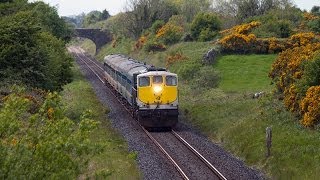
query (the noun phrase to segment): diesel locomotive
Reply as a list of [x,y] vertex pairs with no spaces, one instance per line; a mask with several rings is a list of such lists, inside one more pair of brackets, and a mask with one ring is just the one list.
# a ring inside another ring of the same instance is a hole
[[149,128],[156,127],[162,127],[171,128],[177,123],[179,111],[178,110],[178,78],[177,74],[172,73],[163,68],[158,68],[138,61],[120,54],[113,54],[104,57],[104,81],[110,85],[122,96],[132,109],[134,116],[142,126]]

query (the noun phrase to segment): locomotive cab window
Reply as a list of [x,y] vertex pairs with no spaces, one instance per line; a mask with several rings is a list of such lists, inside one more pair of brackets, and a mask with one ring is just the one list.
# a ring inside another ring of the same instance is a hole
[[174,76],[166,76],[166,85],[169,86],[177,86],[177,78]]
[[139,80],[139,86],[142,87],[150,86],[150,77],[140,77]]
[[161,76],[153,76],[153,83],[156,84],[162,84],[163,80],[163,77]]

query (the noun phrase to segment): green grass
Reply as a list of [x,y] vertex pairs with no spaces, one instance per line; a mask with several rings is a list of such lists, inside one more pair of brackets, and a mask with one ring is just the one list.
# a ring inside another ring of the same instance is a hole
[[215,66],[215,68],[219,70],[221,74],[221,81],[220,88],[227,92],[232,91],[263,91],[270,90],[273,86],[270,85],[271,80],[267,76],[271,68],[271,64],[275,59],[277,55],[228,55],[220,58]]
[[108,109],[101,104],[96,97],[90,84],[82,76],[77,65],[73,68],[74,78],[73,82],[65,86],[62,93],[63,99],[66,109],[67,116],[75,120],[79,119],[82,112],[89,109],[93,112],[94,119],[99,121],[100,125],[98,129],[92,133],[91,140],[98,143],[99,142],[105,144],[103,150],[100,154],[93,157],[89,164],[89,169],[80,178],[121,179],[141,179],[140,174],[136,164],[136,156],[135,152],[128,152],[126,142],[122,139],[120,135],[113,130],[110,123],[107,118]]
[[[312,130],[306,129],[300,125],[298,119],[283,108],[282,102],[274,98],[270,92],[273,88],[268,77],[268,73],[277,55],[226,55],[219,57],[217,61],[213,66],[205,67],[201,65],[201,60],[204,53],[213,46],[209,43],[194,42],[188,43],[181,43],[168,47],[167,51],[152,53],[148,53],[141,51],[134,52],[130,50],[129,55],[136,58],[158,66],[164,66],[166,56],[175,52],[181,52],[188,57],[188,60],[177,63],[170,67],[171,71],[179,74],[180,110],[190,123],[207,135],[211,139],[240,158],[247,164],[263,171],[269,178],[276,179],[317,179],[320,175],[320,135],[319,130]],[[214,88],[206,87],[206,85],[197,83],[202,82],[197,80],[208,76],[208,71],[202,71],[205,69],[214,72],[218,72],[220,79],[218,87]],[[265,131],[266,127],[272,127],[273,133],[273,140],[270,158],[265,157],[266,150],[265,145]],[[113,48],[109,45],[105,46],[106,51],[101,51],[98,56],[103,57],[106,53],[114,51],[120,51],[124,48],[120,43],[119,47]],[[263,91],[267,94],[261,99],[252,99],[252,93]],[[127,48],[132,46],[131,46],[127,44]]]
[[[264,170],[269,176],[278,179],[318,179],[320,170],[319,163],[320,165],[320,135],[318,131],[303,128],[298,122],[290,113],[286,111],[282,104],[277,100],[270,96],[271,97],[266,97],[258,102],[258,106],[252,112],[252,117],[246,117],[244,118],[233,126],[221,131],[222,136],[226,138],[228,141],[224,143],[228,149],[245,159],[248,164],[257,166]],[[273,133],[273,137],[271,153],[271,157],[267,158],[265,156],[266,149],[265,146],[265,127],[272,127]]]
[[116,48],[113,48],[111,43],[108,44],[102,47],[98,54],[97,53],[96,57],[99,61],[103,61],[104,57],[109,54],[121,54],[130,55],[131,50],[132,52],[133,45],[133,41],[132,41],[128,39],[123,39],[116,43]]

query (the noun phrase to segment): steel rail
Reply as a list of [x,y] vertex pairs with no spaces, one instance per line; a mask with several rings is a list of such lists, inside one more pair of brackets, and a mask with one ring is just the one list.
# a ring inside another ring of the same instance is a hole
[[183,179],[188,180],[189,180],[189,179],[184,172],[180,167],[175,161],[168,153],[160,144],[145,128],[140,125],[149,138],[154,142],[152,143],[155,143],[162,152],[162,153],[166,155],[167,157],[171,162],[177,170],[182,177]]
[[176,132],[173,130],[171,130],[171,133],[181,142],[194,154],[203,162],[207,165],[207,167],[221,179],[223,180],[227,180],[225,176],[222,175],[222,172],[221,174],[217,168],[216,168],[203,156],[192,146],[183,138]]
[[[77,52],[75,53],[78,58],[85,63],[88,68],[96,75],[103,84],[105,84],[104,80],[93,70],[85,60],[82,60],[84,59],[80,57]],[[77,48],[73,48],[71,49],[75,49]]]
[[[190,180],[189,179],[184,172],[180,167],[169,154],[160,144],[147,130],[138,123],[138,124],[143,130],[151,140],[160,150],[170,161],[174,166],[178,172],[182,177],[183,179],[188,180]],[[85,60],[82,60],[85,58],[80,57],[77,52],[75,52],[77,57],[86,64],[86,65],[99,79],[104,85],[105,83],[99,76],[89,65]],[[127,112],[128,111],[130,115],[131,114],[130,110],[127,109],[117,97],[109,88],[107,88],[116,98],[118,102],[124,106]],[[94,63],[96,66],[103,70],[98,64]],[[74,49],[76,51],[78,50],[75,48],[70,48],[70,50]],[[85,57],[91,61],[93,62],[93,61],[85,56],[83,57]],[[80,51],[80,53],[81,53],[83,54],[84,53]],[[136,118],[135,120],[137,121]]]

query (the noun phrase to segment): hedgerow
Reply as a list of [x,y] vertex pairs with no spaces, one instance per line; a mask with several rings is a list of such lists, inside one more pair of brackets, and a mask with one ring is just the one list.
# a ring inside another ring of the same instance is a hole
[[87,167],[87,163],[91,155],[98,153],[101,145],[92,143],[89,139],[90,133],[97,127],[98,123],[91,119],[92,115],[89,111],[85,112],[80,118],[80,122],[77,123],[67,118],[64,114],[64,108],[57,93],[51,93],[39,94],[35,96],[31,93],[27,93],[19,88],[15,88],[9,95],[2,97],[0,109],[0,179],[14,179],[18,178],[25,179],[65,179],[76,178]]

